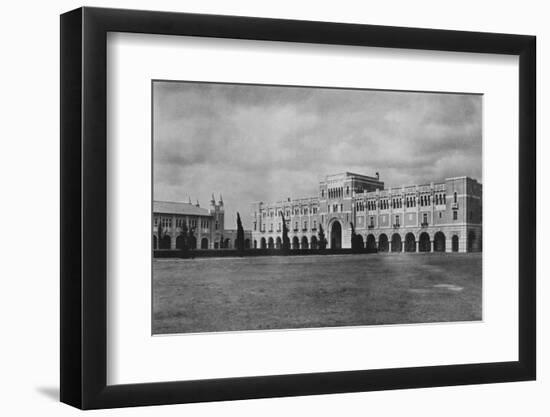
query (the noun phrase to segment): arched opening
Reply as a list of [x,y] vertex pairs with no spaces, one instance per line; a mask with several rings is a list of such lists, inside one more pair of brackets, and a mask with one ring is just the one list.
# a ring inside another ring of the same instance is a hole
[[475,249],[475,232],[471,231],[470,231],[467,236],[467,251],[469,252],[473,252]]
[[416,240],[414,234],[410,232],[406,234],[405,239],[405,251],[408,252],[416,252]]
[[364,243],[363,236],[361,235],[356,235],[358,249],[363,249],[364,247]]
[[250,249],[250,239],[245,239],[244,244],[244,248],[246,249]]
[[157,247],[158,244],[157,243],[157,236],[155,235],[153,235],[153,249],[157,249],[158,245]]
[[301,242],[301,249],[309,249],[309,245],[308,240],[306,236],[303,236]]
[[202,238],[201,241],[201,249],[208,249],[208,239],[206,238]]
[[389,243],[388,238],[386,234],[381,234],[379,237],[379,241],[378,248],[379,252],[388,252],[389,250]]
[[394,252],[401,252],[402,250],[402,240],[400,235],[396,233],[394,234],[393,234],[391,242],[391,251]]
[[317,238],[316,236],[312,236],[311,239],[311,249],[318,249],[318,243]]
[[[367,237],[366,242],[366,248],[368,252],[375,252],[376,250],[376,240],[374,235],[373,234],[369,234]],[[387,242],[387,237],[386,239],[386,244]]]
[[183,249],[184,245],[184,236],[180,235],[179,234],[176,238],[176,248],[179,249]]
[[260,245],[261,249],[266,249],[266,241],[264,237],[262,237],[260,243],[261,247]]
[[170,249],[171,245],[171,239],[169,235],[164,235],[160,241],[160,249]]
[[254,247],[253,245],[254,249],[256,249],[258,248],[257,240],[254,240],[253,243]]
[[268,242],[268,249],[274,249],[274,241],[272,237],[269,237]]
[[224,240],[223,247],[227,249],[230,248],[230,244],[231,242],[229,238],[227,238]]
[[439,252],[445,252],[446,247],[445,249],[446,244],[445,235],[441,232],[437,232],[434,236],[434,251]]
[[430,252],[431,250],[431,244],[429,235],[425,232],[424,232],[420,234],[419,241],[419,251],[422,252]]
[[457,235],[454,235],[452,238],[452,251],[454,252],[458,252],[459,250],[459,239]]
[[236,239],[234,240],[234,244],[233,248],[238,248],[238,240]]
[[339,249],[341,248],[342,236],[342,230],[341,225],[338,221],[334,221],[331,228],[331,249]]
[[293,237],[292,242],[292,249],[299,249],[299,241],[298,237],[294,236],[296,237]]
[[192,249],[196,249],[197,247],[197,240],[195,236],[190,236],[188,240],[189,248]]
[[281,249],[282,243],[281,238],[279,237],[277,237],[276,242],[276,249]]

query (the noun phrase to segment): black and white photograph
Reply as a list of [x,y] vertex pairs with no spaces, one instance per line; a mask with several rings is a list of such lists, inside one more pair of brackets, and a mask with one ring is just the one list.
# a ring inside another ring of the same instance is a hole
[[304,86],[244,84],[170,80],[152,80],[152,144],[153,162],[151,226],[152,252],[152,335],[218,332],[305,329],[339,327],[482,321],[483,317],[482,288],[483,221],[482,128],[483,95],[474,93],[378,90]]

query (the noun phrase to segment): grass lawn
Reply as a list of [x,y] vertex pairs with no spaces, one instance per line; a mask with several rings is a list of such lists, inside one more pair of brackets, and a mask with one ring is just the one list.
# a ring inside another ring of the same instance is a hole
[[458,254],[452,253],[379,254],[235,258],[163,259],[153,261],[153,330],[154,334],[342,326],[460,321],[481,320],[482,306],[482,257],[480,253]]

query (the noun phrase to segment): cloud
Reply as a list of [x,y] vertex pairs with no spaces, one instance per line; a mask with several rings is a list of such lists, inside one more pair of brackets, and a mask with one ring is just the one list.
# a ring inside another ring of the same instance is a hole
[[227,215],[227,228],[235,227],[231,221],[239,210],[246,225],[250,225],[250,202],[317,195],[319,178],[328,174],[350,171],[372,175],[378,171],[387,187],[440,181],[448,177],[467,175],[481,180],[482,120],[482,96],[476,95],[312,88],[181,82],[155,82],[153,95],[154,199],[186,201],[189,196],[207,206],[212,192],[223,194]]

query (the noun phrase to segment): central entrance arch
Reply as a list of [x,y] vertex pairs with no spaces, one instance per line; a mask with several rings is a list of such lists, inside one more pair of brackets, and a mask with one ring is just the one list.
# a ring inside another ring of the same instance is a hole
[[342,229],[341,225],[339,221],[334,221],[331,228],[331,249],[341,249],[342,245]]

